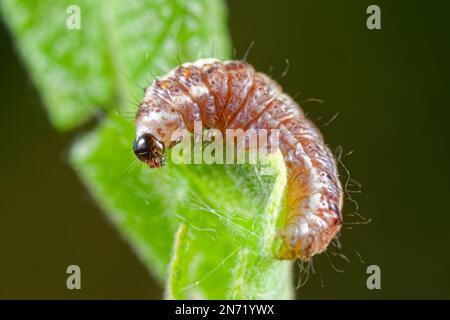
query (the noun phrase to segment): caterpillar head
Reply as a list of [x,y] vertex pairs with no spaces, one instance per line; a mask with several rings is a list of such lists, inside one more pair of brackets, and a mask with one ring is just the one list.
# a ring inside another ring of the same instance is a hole
[[135,138],[133,145],[133,149],[135,154],[138,159],[145,163],[151,168],[158,168],[164,166],[166,158],[165,149],[164,143],[159,140],[149,133],[145,133]]

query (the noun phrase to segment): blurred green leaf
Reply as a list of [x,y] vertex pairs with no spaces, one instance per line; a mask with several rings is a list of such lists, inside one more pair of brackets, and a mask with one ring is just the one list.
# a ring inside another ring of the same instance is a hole
[[[196,59],[202,56],[211,56],[212,50],[223,59],[228,53],[228,38],[224,21],[224,7],[222,1],[214,0],[187,1],[181,0],[162,1],[158,0],[76,0],[41,0],[37,1],[23,0],[1,0],[0,5],[1,15],[14,37],[16,46],[34,81],[47,107],[51,121],[59,129],[66,130],[86,121],[101,109],[114,110],[120,109],[126,113],[134,113],[134,100],[139,100],[142,94],[142,88],[148,85],[152,78],[151,73],[157,74],[167,71],[178,63],[177,51],[181,59],[188,60]],[[80,29],[69,29],[66,25],[66,20],[71,18],[70,5],[77,5],[80,11]]]
[[283,198],[286,182],[286,170],[282,156],[278,154],[269,157],[269,167],[275,175],[261,175],[262,164],[254,165],[204,165],[174,164],[169,160],[164,168],[152,171],[136,160],[130,148],[134,133],[134,123],[120,117],[115,117],[104,121],[100,127],[77,143],[72,153],[72,161],[94,196],[137,250],[137,254],[146,262],[161,281],[167,281],[167,298],[259,299],[264,298],[289,298],[291,294],[290,263],[274,260],[272,248],[278,217],[285,209]]

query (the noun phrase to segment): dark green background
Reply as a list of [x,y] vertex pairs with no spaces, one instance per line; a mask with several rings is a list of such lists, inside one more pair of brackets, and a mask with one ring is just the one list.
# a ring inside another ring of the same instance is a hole
[[[449,45],[448,6],[445,1],[229,1],[229,26],[238,57],[242,56],[251,42],[256,43],[248,59],[258,70],[268,72],[273,65],[273,77],[279,81],[287,92],[296,96],[299,103],[313,97],[322,99],[325,103],[303,102],[302,106],[314,120],[320,116],[324,119],[318,123],[332,148],[342,144],[345,151],[355,150],[353,154],[343,159],[352,174],[363,186],[363,193],[355,196],[364,215],[372,218],[373,222],[344,231],[343,239],[359,251],[367,263],[362,265],[348,247],[344,251],[353,261],[348,265],[333,257],[335,264],[345,266],[345,276],[334,271],[325,257],[320,258],[325,289],[320,286],[320,276],[314,276],[298,293],[300,298],[450,298],[450,261],[448,244],[450,237],[449,183],[450,179],[448,134],[449,112]],[[0,229],[0,298],[160,298],[162,291],[91,199],[67,162],[67,151],[76,136],[92,127],[93,123],[74,133],[62,134],[51,128],[38,95],[15,54],[8,33],[2,28],[0,35],[1,140],[0,165],[1,174]],[[82,267],[82,291],[68,291],[65,286],[65,267],[76,263]],[[371,31],[366,28],[366,9],[369,4],[379,4],[382,11],[382,30]],[[366,287],[366,268],[368,264],[380,265],[382,273],[382,290],[369,291]],[[288,74],[281,79],[286,57],[291,62]],[[340,116],[326,128],[322,125],[337,112]],[[348,201],[345,208],[347,214],[353,211]]]

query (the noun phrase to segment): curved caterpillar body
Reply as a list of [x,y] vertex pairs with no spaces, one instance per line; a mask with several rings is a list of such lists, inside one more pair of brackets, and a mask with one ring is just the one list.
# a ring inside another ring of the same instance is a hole
[[255,71],[249,64],[239,61],[227,61],[223,62],[213,59],[204,59],[191,63],[183,64],[165,76],[157,80],[146,90],[144,100],[139,106],[136,117],[136,139],[134,143],[134,151],[138,158],[152,167],[159,167],[165,164],[165,147],[172,144],[171,135],[174,130],[182,127],[192,132],[194,121],[202,121],[205,127],[223,130],[230,128],[279,129],[279,147],[284,157],[289,174],[287,195],[288,203],[288,211],[284,228],[278,233],[282,240],[282,244],[277,255],[277,259],[296,259],[307,260],[314,255],[324,251],[335,236],[339,233],[342,223],[341,213],[343,197],[342,189],[338,176],[335,160],[317,127],[306,117],[301,109],[293,99],[282,92],[281,87],[266,75]]

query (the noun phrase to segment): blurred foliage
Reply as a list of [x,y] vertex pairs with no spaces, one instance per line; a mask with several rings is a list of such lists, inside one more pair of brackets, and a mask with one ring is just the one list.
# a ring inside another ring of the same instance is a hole
[[137,163],[131,149],[131,143],[134,137],[134,126],[130,116],[135,110],[134,102],[142,98],[142,87],[148,86],[153,74],[162,74],[177,65],[179,61],[188,61],[203,57],[229,57],[229,42],[225,24],[225,8],[220,0],[176,1],[118,1],[77,1],[81,15],[81,30],[71,30],[66,27],[67,9],[71,1],[37,1],[3,0],[1,4],[2,15],[16,40],[16,45],[47,107],[52,123],[61,130],[68,130],[86,121],[101,110],[106,114],[99,127],[79,140],[71,151],[71,162],[97,201],[156,277],[166,284],[166,297],[171,299],[188,298],[228,298],[239,299],[291,297],[290,263],[272,259],[272,248],[278,216],[284,211],[283,196],[286,180],[286,173],[282,157],[278,154],[270,157],[270,165],[276,175],[260,175],[261,165],[175,165],[169,162],[163,170],[150,170]]
[[74,2],[70,0],[1,0],[0,5],[2,15],[15,39],[15,43],[47,107],[52,122],[58,129],[67,130],[85,121],[101,109],[133,111],[134,98],[138,99],[142,94],[142,88],[148,85],[152,78],[152,74],[166,72],[178,63],[178,56],[184,60],[196,59],[202,56],[210,56],[212,52],[223,58],[228,55],[229,48],[228,37],[225,26],[224,5],[220,0],[183,1],[135,0],[131,1],[113,0],[102,1],[80,0],[75,3],[79,7],[80,29],[69,29],[65,23],[75,14],[70,9]]

